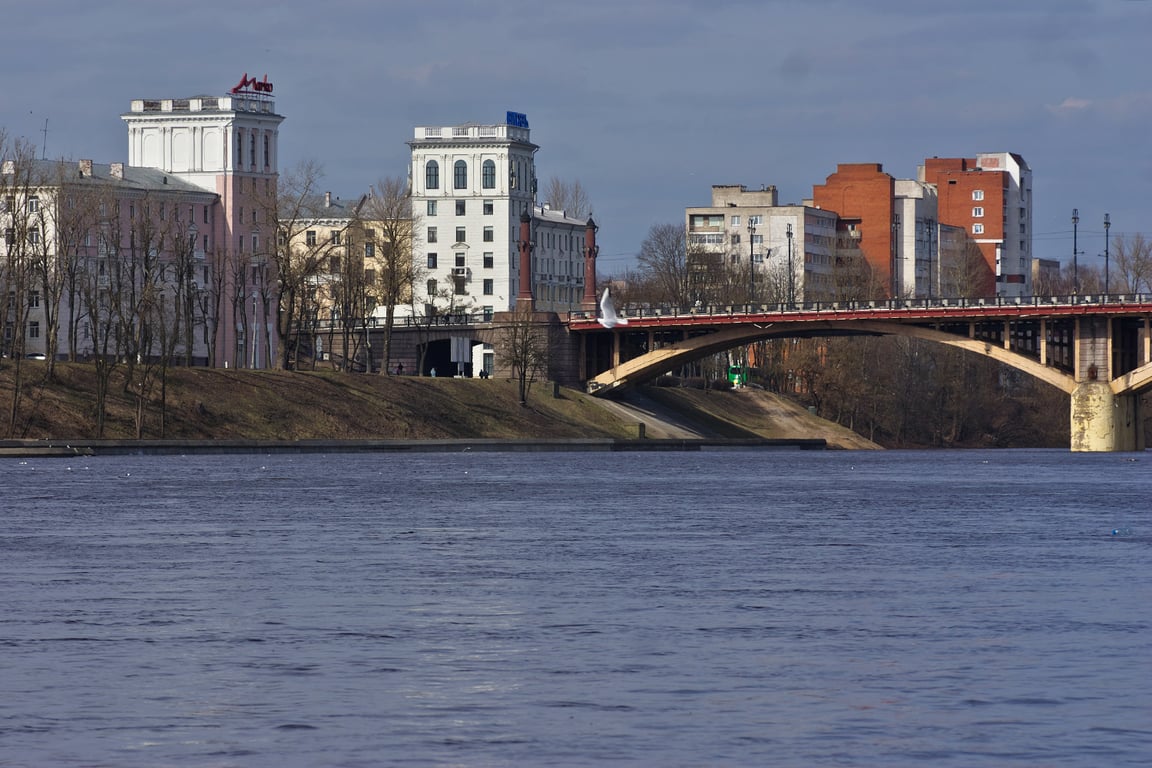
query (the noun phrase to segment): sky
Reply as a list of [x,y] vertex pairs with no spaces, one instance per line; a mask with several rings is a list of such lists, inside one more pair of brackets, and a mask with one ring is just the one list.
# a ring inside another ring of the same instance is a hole
[[1010,151],[1023,156],[1033,172],[1033,256],[1072,261],[1072,209],[1079,208],[1080,264],[1092,264],[1105,249],[1104,214],[1111,215],[1111,237],[1152,234],[1152,0],[603,0],[438,0],[279,0],[275,4],[231,0],[41,0],[7,9],[0,58],[0,130],[32,141],[50,158],[127,161],[127,131],[119,117],[134,99],[223,95],[246,74],[270,79],[280,115],[280,171],[310,159],[324,167],[324,187],[340,197],[356,197],[382,178],[408,174],[409,141],[417,125],[500,124],[509,110],[528,115],[542,191],[551,178],[580,182],[591,199],[601,253],[597,269],[603,277],[628,270],[652,225],[683,222],[685,207],[708,205],[713,184],[776,185],[781,203],[800,203],[842,163],[878,163],[895,178],[913,178],[926,157],[974,157],[977,153]]

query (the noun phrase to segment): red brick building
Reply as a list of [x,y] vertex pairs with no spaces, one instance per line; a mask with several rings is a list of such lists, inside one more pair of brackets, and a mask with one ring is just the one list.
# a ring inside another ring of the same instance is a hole
[[892,224],[895,195],[895,179],[883,171],[882,164],[872,163],[838,164],[836,173],[828,176],[825,185],[814,185],[812,202],[816,207],[834,211],[839,215],[838,236],[855,239],[871,268],[876,289],[888,295],[893,295],[893,265],[895,257],[895,242]]

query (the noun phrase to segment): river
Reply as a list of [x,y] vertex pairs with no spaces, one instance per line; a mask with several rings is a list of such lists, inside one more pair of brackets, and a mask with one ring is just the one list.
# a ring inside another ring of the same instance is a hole
[[1144,766],[1152,762],[1150,631],[1152,627],[1152,458],[1144,454],[1072,454],[1064,451],[862,452],[720,450],[695,453],[480,453],[152,457],[3,460],[0,543],[0,766],[592,766]]

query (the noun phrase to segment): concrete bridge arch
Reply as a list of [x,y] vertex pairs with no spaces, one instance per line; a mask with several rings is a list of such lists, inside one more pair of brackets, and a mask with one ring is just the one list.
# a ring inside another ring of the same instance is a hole
[[609,396],[617,390],[652,379],[661,374],[710,355],[754,342],[776,338],[801,338],[868,335],[873,336],[903,336],[938,343],[988,357],[1059,389],[1070,396],[1071,418],[1070,448],[1074,451],[1119,451],[1144,449],[1143,423],[1139,410],[1140,394],[1152,388],[1152,353],[1149,349],[1148,323],[1146,319],[1141,364],[1120,376],[1108,377],[1111,370],[1110,353],[1102,358],[1093,350],[1102,344],[1111,349],[1111,334],[1102,338],[1077,324],[1075,361],[1070,372],[1048,365],[1042,350],[1039,360],[1012,350],[1005,344],[944,331],[924,324],[866,319],[802,320],[793,321],[749,322],[731,324],[651,350],[631,360],[621,361],[588,380],[588,390],[597,396]]

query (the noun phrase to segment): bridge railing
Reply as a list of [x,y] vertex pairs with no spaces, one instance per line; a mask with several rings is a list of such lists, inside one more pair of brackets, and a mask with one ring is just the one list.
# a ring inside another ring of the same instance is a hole
[[[630,318],[675,317],[788,313],[812,313],[846,311],[994,307],[1101,306],[1152,303],[1152,293],[1118,293],[1113,294],[1052,295],[1013,297],[896,298],[892,299],[821,301],[762,303],[703,304],[699,302],[691,306],[643,303],[627,303],[616,309],[621,315]],[[569,320],[594,320],[597,313],[588,311],[569,312]]]

